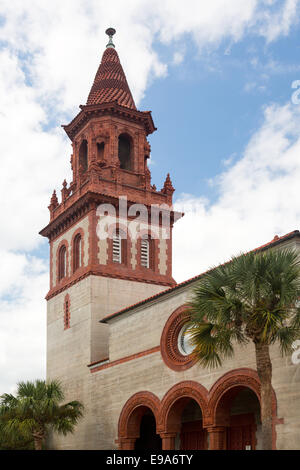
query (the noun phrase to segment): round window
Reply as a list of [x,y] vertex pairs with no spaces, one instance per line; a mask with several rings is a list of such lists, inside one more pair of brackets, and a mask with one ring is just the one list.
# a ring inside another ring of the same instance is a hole
[[191,344],[191,335],[185,331],[188,329],[188,324],[190,317],[187,306],[184,305],[177,308],[169,317],[164,327],[161,338],[161,351],[162,357],[167,366],[174,370],[178,371],[187,369],[195,364],[196,361],[192,354],[191,354],[195,347]]
[[188,325],[184,325],[181,329],[178,336],[178,348],[181,354],[185,356],[187,356],[191,354],[195,347],[192,343],[191,338],[191,333],[187,333],[188,327]]

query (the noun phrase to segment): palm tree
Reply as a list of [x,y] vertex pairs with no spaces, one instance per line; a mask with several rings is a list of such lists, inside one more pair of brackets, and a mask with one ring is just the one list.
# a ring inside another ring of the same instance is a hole
[[82,415],[83,409],[83,405],[77,401],[72,401],[63,405],[59,404],[64,400],[64,395],[60,383],[55,380],[48,382],[37,380],[34,382],[19,382],[16,396],[9,394],[5,394],[1,396],[0,405],[0,425],[2,432],[6,437],[8,442],[21,440],[34,442],[34,446],[36,450],[41,450],[49,431],[52,430],[64,435],[74,431],[75,426]]
[[271,344],[278,343],[282,354],[288,353],[294,340],[300,336],[300,309],[298,301],[300,294],[300,259],[294,250],[274,250],[261,252],[252,252],[233,257],[230,262],[210,270],[195,287],[190,304],[191,319],[188,331],[194,348],[193,355],[200,364],[205,367],[216,367],[221,366],[223,360],[234,356],[234,343],[244,344],[254,342],[257,372],[261,383],[261,403],[262,443],[263,449],[272,449],[272,366],[269,349]]

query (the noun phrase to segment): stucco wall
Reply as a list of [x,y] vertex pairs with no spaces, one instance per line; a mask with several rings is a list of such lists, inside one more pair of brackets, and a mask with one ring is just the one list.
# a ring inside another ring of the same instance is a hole
[[[108,314],[118,310],[128,304],[133,304],[140,298],[149,296],[163,288],[129,281],[91,276],[48,301],[48,376],[61,378],[65,387],[67,399],[81,399],[86,405],[85,419],[80,423],[74,435],[57,439],[51,444],[57,448],[90,449],[111,449],[116,448],[115,440],[118,436],[118,422],[122,408],[128,399],[134,394],[141,391],[148,391],[153,393],[161,400],[174,384],[187,380],[197,381],[209,391],[215,382],[227,372],[240,368],[256,369],[254,347],[251,343],[244,347],[236,346],[233,359],[226,360],[221,368],[212,370],[204,369],[197,364],[189,369],[180,372],[172,370],[165,364],[159,351],[91,373],[86,367],[95,353],[95,361],[107,354],[107,333],[109,328],[109,362],[115,361],[141,352],[159,346],[163,328],[167,320],[174,310],[186,303],[191,293],[192,284],[159,298],[156,302],[143,305],[140,309],[123,314],[111,322],[109,326],[97,323],[99,319]],[[273,385],[277,399],[277,418],[283,418],[283,423],[276,425],[277,449],[300,449],[300,365],[292,364],[290,356],[282,358],[277,345],[270,348],[273,367]],[[67,291],[70,295],[71,307],[71,329],[63,331],[63,299]],[[260,442],[259,429],[257,436]]]
[[[90,401],[91,393],[91,383],[92,378],[87,365],[108,355],[108,326],[98,323],[100,319],[107,315],[165,289],[165,287],[161,286],[97,276],[89,276],[47,301],[47,378],[59,379],[62,383],[67,400],[81,400],[85,406],[85,418],[77,425],[75,436],[61,437],[55,437],[54,441],[49,441],[49,446],[57,448],[90,448],[97,424],[91,411]],[[68,293],[70,301],[70,328],[64,331],[64,299]]]

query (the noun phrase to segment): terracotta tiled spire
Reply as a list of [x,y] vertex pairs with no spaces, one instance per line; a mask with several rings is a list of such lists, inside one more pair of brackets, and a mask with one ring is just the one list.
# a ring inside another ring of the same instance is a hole
[[109,28],[106,33],[110,36],[110,40],[105,51],[104,51],[101,62],[95,77],[94,82],[88,97],[87,105],[91,105],[117,101],[118,104],[132,109],[136,109],[136,107],[121,64],[119,58],[112,41],[112,36],[116,30]]

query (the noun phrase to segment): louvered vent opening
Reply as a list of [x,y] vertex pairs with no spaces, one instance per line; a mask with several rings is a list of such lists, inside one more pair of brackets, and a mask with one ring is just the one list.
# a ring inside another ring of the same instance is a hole
[[113,262],[117,263],[121,263],[122,259],[122,255],[121,251],[122,247],[121,238],[120,234],[117,234],[113,236]]
[[148,268],[149,268],[149,241],[147,240],[143,240],[142,238],[141,243],[141,266]]

